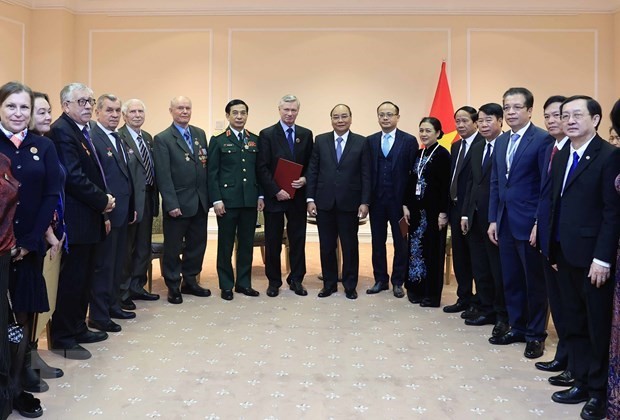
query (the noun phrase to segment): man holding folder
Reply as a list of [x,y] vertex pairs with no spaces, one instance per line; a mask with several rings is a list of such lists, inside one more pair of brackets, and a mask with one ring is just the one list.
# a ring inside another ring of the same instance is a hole
[[286,282],[297,295],[304,296],[308,294],[302,283],[306,272],[305,253],[306,225],[306,179],[305,174],[311,157],[313,145],[313,135],[311,131],[295,124],[300,106],[299,100],[293,95],[287,95],[280,99],[278,106],[280,120],[273,126],[263,129],[259,134],[259,147],[257,168],[258,178],[264,192],[265,243],[265,271],[269,284],[266,294],[271,297],[277,296],[282,282],[280,254],[286,215],[287,236],[290,246],[290,272]]

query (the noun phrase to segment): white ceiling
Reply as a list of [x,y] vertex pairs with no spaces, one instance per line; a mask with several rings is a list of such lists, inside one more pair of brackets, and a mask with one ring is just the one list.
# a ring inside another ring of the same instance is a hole
[[437,0],[228,0],[224,1],[220,0],[0,0],[9,3],[21,5],[34,9],[64,9],[76,13],[160,15],[197,15],[287,15],[291,14],[314,15],[439,14],[462,15],[554,15],[592,13],[611,13],[620,12],[620,0]]

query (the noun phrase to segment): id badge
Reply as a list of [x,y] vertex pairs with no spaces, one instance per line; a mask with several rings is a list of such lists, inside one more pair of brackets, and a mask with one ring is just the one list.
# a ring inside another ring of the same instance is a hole
[[421,194],[422,187],[420,183],[418,181],[416,184],[416,190],[415,192],[416,196],[420,196]]

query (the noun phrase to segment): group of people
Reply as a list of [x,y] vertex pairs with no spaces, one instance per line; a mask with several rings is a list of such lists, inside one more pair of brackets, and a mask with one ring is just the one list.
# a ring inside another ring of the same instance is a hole
[[[255,134],[246,129],[250,106],[235,98],[223,108],[229,127],[208,141],[205,131],[191,124],[192,102],[187,96],[174,97],[170,103],[171,126],[153,137],[142,129],[147,111],[143,101],[104,94],[95,99],[91,88],[80,83],[68,84],[60,93],[62,113],[52,124],[50,98],[14,81],[0,87],[0,252],[0,293],[9,292],[0,309],[0,327],[21,326],[24,339],[0,339],[0,400],[26,417],[42,416],[41,402],[29,393],[46,391],[45,379],[63,375],[38,357],[34,323],[35,313],[54,311],[48,329],[50,350],[66,358],[82,360],[92,356],[82,344],[103,341],[123,327],[113,320],[135,318],[136,300],[157,300],[160,296],[145,290],[153,220],[161,210],[164,236],[162,268],[169,303],[182,304],[184,293],[205,298],[212,293],[198,282],[207,245],[207,215],[212,206],[218,222],[217,270],[221,299],[232,300],[235,293],[259,297],[251,281],[254,236],[259,212],[264,214],[266,295],[277,297],[283,284],[280,260],[284,236],[289,244],[290,271],[285,282],[296,295],[306,296],[306,218],[316,218],[323,285],[317,296],[324,299],[336,292],[341,281],[347,299],[356,299],[359,270],[358,228],[361,220],[370,217],[374,285],[365,292],[372,295],[391,288],[394,295],[424,307],[440,307],[447,235],[449,226],[458,300],[442,310],[460,314],[467,326],[494,325],[488,342],[499,346],[524,341],[526,358],[538,358],[543,355],[549,306],[560,341],[553,361],[535,363],[540,370],[561,373],[548,379],[552,384],[569,387],[552,395],[555,402],[584,403],[582,418],[593,419],[605,417],[613,302],[615,258],[620,234],[620,151],[596,134],[603,115],[599,103],[587,96],[551,96],[543,106],[546,131],[531,124],[534,96],[525,87],[506,90],[501,103],[459,107],[454,116],[460,140],[452,144],[450,153],[438,143],[444,133],[439,119],[427,116],[419,122],[419,139],[397,128],[401,110],[388,100],[376,108],[380,131],[367,137],[351,132],[352,112],[347,104],[338,104],[329,112],[333,131],[315,136],[310,130],[296,124],[301,102],[293,95],[282,96],[278,104],[279,122]],[[57,286],[47,285],[42,273],[46,254],[63,254]],[[609,409],[620,415],[616,367],[611,364]],[[390,228],[394,251],[389,271],[386,244]],[[57,300],[51,309],[47,287],[57,287]],[[620,292],[616,291],[616,314],[620,313]],[[616,131],[620,102],[614,109]],[[610,357],[620,358],[617,344]],[[613,333],[620,339],[616,318]]]

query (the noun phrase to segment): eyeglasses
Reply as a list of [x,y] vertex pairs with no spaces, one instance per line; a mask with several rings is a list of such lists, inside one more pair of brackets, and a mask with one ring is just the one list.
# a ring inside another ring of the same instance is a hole
[[84,107],[87,103],[93,106],[96,104],[96,100],[92,98],[87,99],[81,98],[74,101],[65,101],[69,103],[73,102],[76,103],[81,107]]
[[505,111],[503,112],[508,112],[511,110],[518,112],[526,108],[526,107],[527,106],[518,104],[516,105],[504,105],[503,110]]
[[378,117],[382,119],[384,118],[388,118],[389,119],[393,118],[396,114],[392,113],[380,113],[379,112]]
[[589,114],[577,113],[571,114],[567,113],[563,113],[561,116],[561,120],[565,122],[569,121],[571,118],[575,121],[579,121],[583,120],[586,116],[589,116]]

